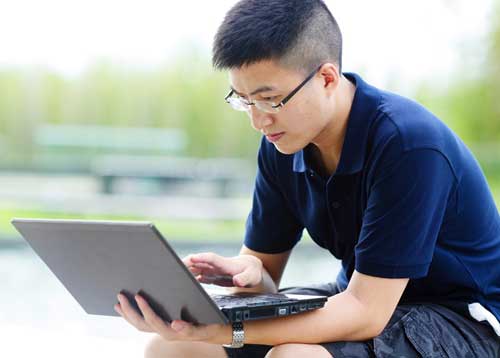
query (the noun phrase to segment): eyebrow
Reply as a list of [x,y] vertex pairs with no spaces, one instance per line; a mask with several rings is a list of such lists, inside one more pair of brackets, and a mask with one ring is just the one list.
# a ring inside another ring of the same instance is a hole
[[[251,93],[250,92],[250,96],[252,96],[260,93],[263,92],[273,91],[277,89],[276,88],[271,86],[264,86],[260,87]],[[231,90],[235,92],[237,94],[241,96],[241,93],[239,92],[231,86]]]

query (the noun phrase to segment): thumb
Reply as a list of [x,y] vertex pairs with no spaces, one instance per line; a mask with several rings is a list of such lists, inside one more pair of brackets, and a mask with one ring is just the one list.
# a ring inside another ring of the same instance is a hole
[[258,284],[258,282],[253,281],[257,281],[255,276],[257,276],[253,271],[252,269],[248,268],[242,272],[238,274],[233,276],[233,284],[238,287],[250,287],[254,286]]

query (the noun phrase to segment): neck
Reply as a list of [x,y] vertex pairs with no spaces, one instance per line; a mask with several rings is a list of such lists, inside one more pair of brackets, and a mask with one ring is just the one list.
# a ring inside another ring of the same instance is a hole
[[351,108],[356,88],[351,82],[344,77],[341,77],[338,92],[336,96],[334,112],[328,124],[317,138],[312,142],[318,149],[316,154],[321,165],[328,176],[334,173],[339,163],[348,123]]

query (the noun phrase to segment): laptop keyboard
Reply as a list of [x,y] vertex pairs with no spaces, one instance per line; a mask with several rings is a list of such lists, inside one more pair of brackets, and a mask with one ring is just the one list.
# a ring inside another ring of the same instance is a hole
[[216,303],[220,307],[226,307],[230,306],[235,307],[240,306],[255,307],[273,305],[278,304],[289,303],[299,301],[296,299],[290,298],[285,295],[281,294],[250,294],[240,293],[242,294],[222,295],[212,295],[211,297]]

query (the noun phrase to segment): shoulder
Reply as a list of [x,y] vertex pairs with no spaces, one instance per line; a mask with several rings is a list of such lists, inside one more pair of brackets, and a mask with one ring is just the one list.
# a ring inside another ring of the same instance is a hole
[[407,151],[415,149],[433,149],[439,151],[444,152],[447,146],[447,142],[455,140],[455,135],[440,119],[423,106],[415,101],[405,97],[386,91],[381,91],[381,100],[378,107],[377,119],[374,124],[375,134],[382,139],[392,136],[398,136],[402,150]]
[[377,171],[394,165],[410,155],[414,157],[416,153],[433,153],[425,156],[428,158],[435,157],[447,163],[452,171],[456,172],[451,159],[459,149],[460,142],[456,136],[440,119],[420,104],[410,99],[385,91],[380,91],[381,97],[375,119],[371,126],[368,141],[368,166],[372,169],[377,168]]

